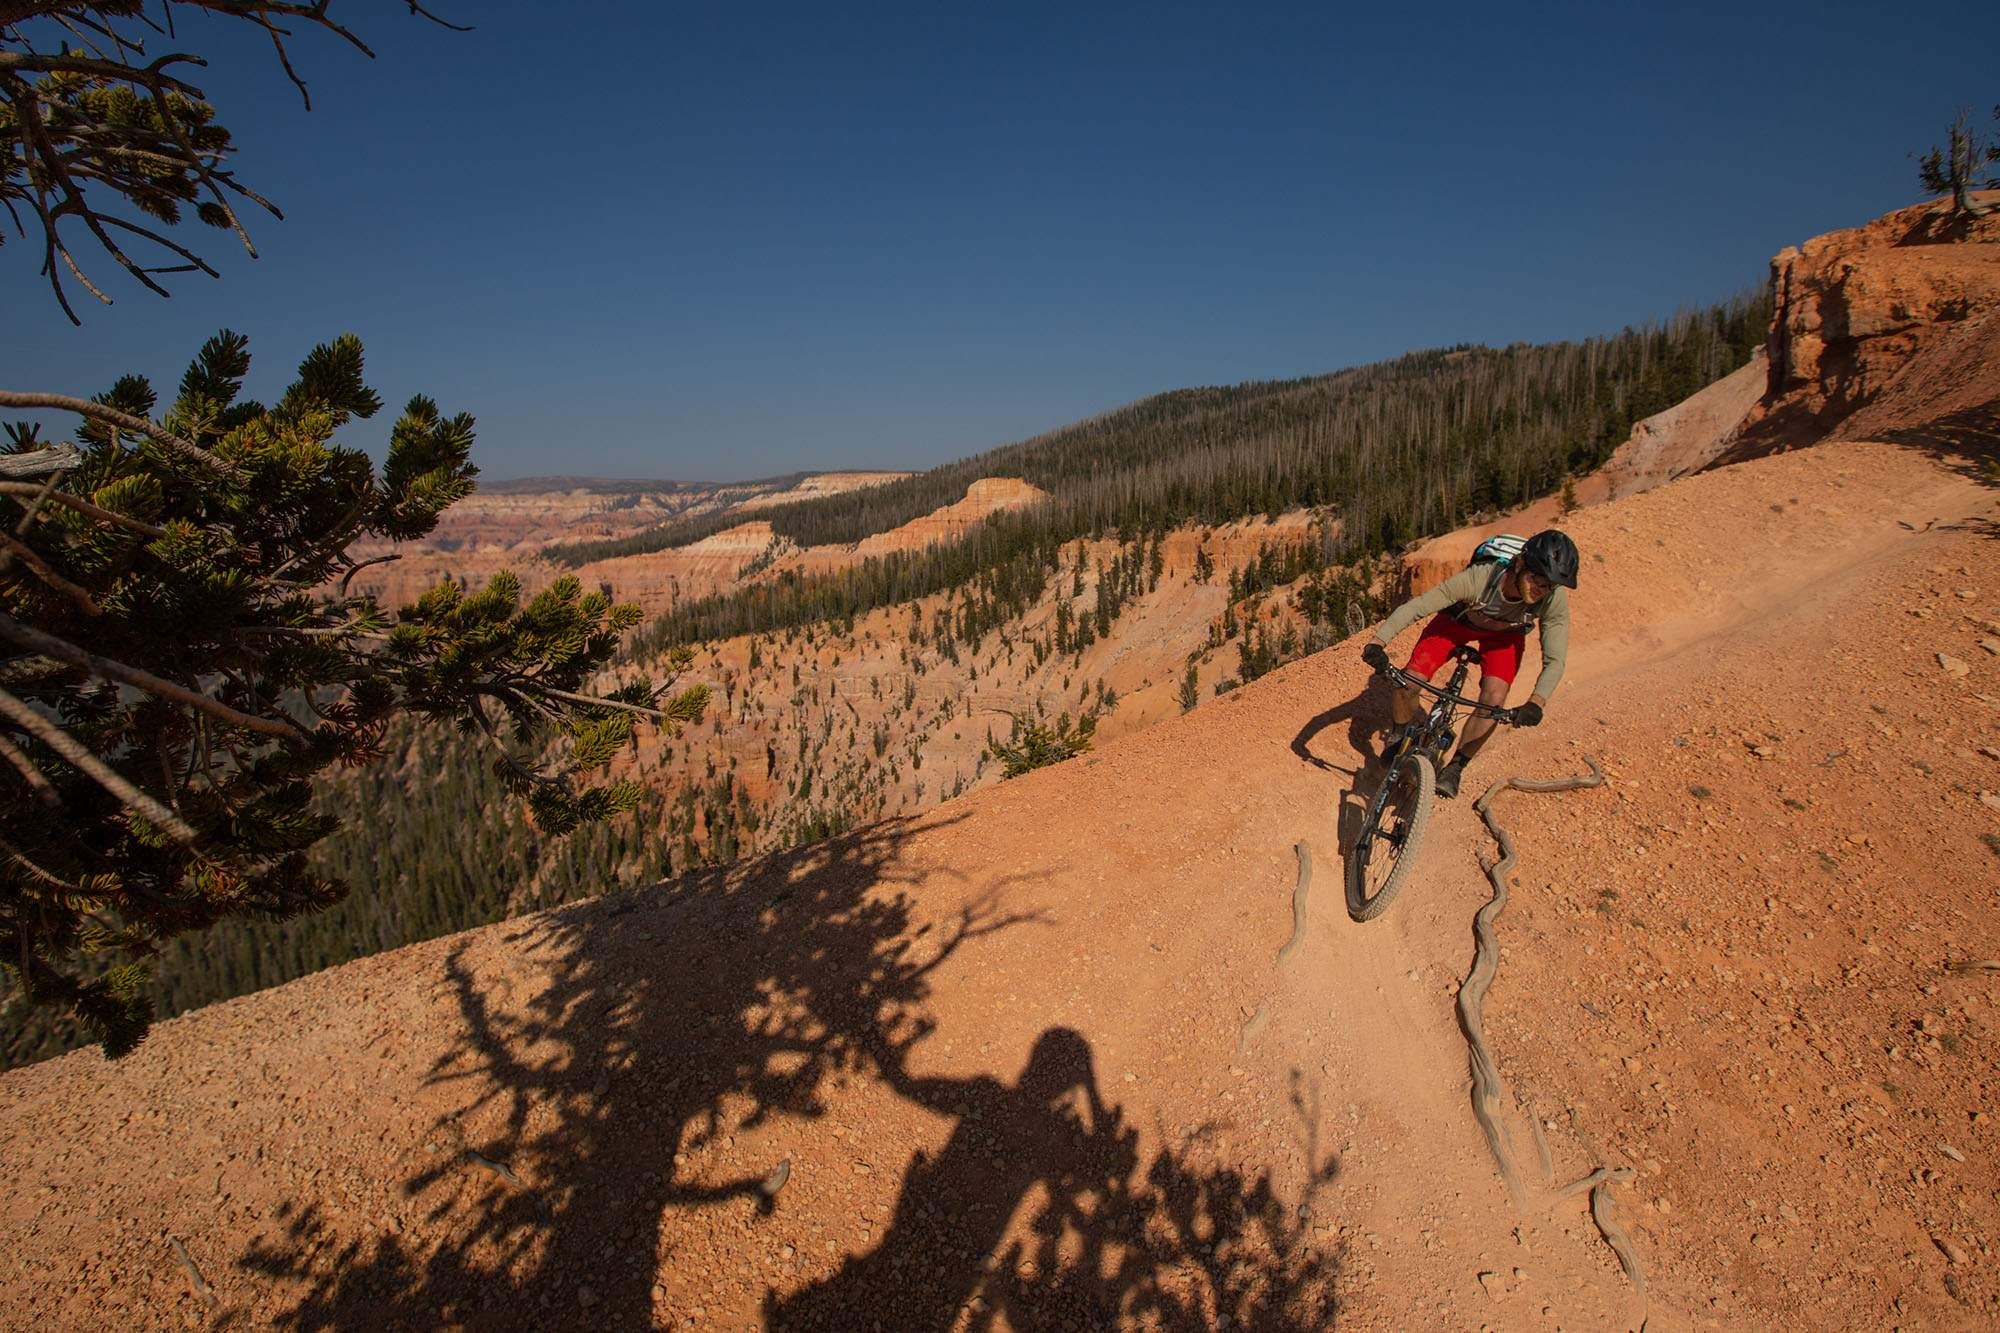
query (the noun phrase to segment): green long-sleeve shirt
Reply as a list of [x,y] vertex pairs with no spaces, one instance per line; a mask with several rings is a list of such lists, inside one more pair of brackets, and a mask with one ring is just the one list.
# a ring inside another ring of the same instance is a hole
[[1421,595],[1402,604],[1374,630],[1376,638],[1386,646],[1400,632],[1419,619],[1426,619],[1456,604],[1465,604],[1459,617],[1474,628],[1489,631],[1524,630],[1539,613],[1539,643],[1543,665],[1532,692],[1545,700],[1551,697],[1565,672],[1570,623],[1567,589],[1557,587],[1539,606],[1506,598],[1502,589],[1503,579],[1493,579],[1490,564],[1470,566]]

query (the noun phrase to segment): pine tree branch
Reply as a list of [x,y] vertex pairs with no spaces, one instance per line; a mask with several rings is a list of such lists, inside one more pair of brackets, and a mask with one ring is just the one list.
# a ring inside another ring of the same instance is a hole
[[15,537],[0,532],[0,556],[18,558],[40,579],[51,588],[73,601],[89,616],[99,616],[100,609],[87,590],[55,572],[39,554]]
[[528,687],[535,692],[576,704],[613,709],[637,714],[662,722],[672,723],[680,720],[669,712],[656,708],[556,689],[545,685],[536,684]]
[[232,481],[246,481],[241,471],[197,445],[143,418],[91,400],[58,394],[0,390],[0,407],[61,410],[92,418],[128,431],[144,435],[177,454],[214,471]]
[[42,804],[52,809],[61,809],[61,801],[53,786],[28,757],[4,736],[0,736],[0,758],[4,758],[21,776]]
[[[80,498],[60,491],[51,491],[46,495],[49,501],[62,505],[99,521],[119,526],[152,538],[167,536],[166,530],[129,516],[105,509]],[[0,494],[20,496],[41,496],[43,487],[21,482],[0,482]]]
[[40,740],[65,761],[94,780],[126,806],[159,826],[182,844],[192,844],[198,840],[195,830],[176,814],[137,788],[29,705],[4,690],[0,690],[0,713]]
[[[60,471],[50,473],[38,487],[29,487],[33,495],[14,531],[15,536],[23,538],[64,474]],[[8,485],[20,485],[20,483],[8,483]],[[0,562],[0,568],[4,568],[4,562]]]
[[55,888],[68,893],[81,895],[82,891],[78,886],[61,879],[34,862],[4,838],[0,838],[0,854],[35,878]]
[[207,695],[147,672],[103,657],[0,613],[0,636],[26,648],[80,666],[101,677],[131,685],[156,696],[196,708],[229,725],[297,744],[308,739],[307,733],[295,723],[244,713]]
[[169,65],[188,64],[206,67],[206,59],[187,53],[170,53],[141,66],[70,53],[58,54],[0,51],[0,76],[27,74],[69,74],[121,82],[131,82],[144,78],[156,78],[179,93],[196,100],[207,100],[201,89],[164,72]]
[[346,571],[339,586],[338,595],[344,598],[348,595],[349,584],[356,574],[367,568],[398,561],[403,557],[400,553],[390,553],[358,562]]

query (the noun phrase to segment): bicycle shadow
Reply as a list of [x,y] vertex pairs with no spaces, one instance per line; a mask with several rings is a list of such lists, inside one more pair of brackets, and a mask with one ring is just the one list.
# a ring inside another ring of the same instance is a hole
[[[1370,674],[1359,694],[1314,716],[1295,734],[1290,744],[1291,752],[1304,762],[1325,772],[1343,774],[1351,780],[1339,796],[1337,808],[1337,839],[1349,915],[1358,920],[1361,904],[1357,896],[1353,849],[1368,809],[1385,774],[1374,760],[1375,739],[1388,727],[1390,688],[1380,676]],[[1312,751],[1312,742],[1323,733],[1342,723],[1346,723],[1348,754],[1354,760],[1351,768],[1328,762]]]

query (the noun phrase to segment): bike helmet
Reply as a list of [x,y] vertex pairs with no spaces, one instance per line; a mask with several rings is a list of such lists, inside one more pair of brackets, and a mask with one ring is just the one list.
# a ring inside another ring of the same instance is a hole
[[1522,546],[1520,556],[1524,567],[1539,574],[1557,586],[1573,589],[1577,586],[1577,576],[1580,559],[1575,543],[1564,533],[1555,529],[1547,529],[1533,536]]

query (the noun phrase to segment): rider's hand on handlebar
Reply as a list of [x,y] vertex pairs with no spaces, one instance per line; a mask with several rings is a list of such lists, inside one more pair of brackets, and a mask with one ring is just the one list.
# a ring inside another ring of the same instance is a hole
[[1530,700],[1512,710],[1512,721],[1514,726],[1530,727],[1538,725],[1543,721],[1544,713],[1542,705]]
[[1361,651],[1362,660],[1376,671],[1380,672],[1388,670],[1390,666],[1390,660],[1387,650],[1381,643],[1370,641]]

